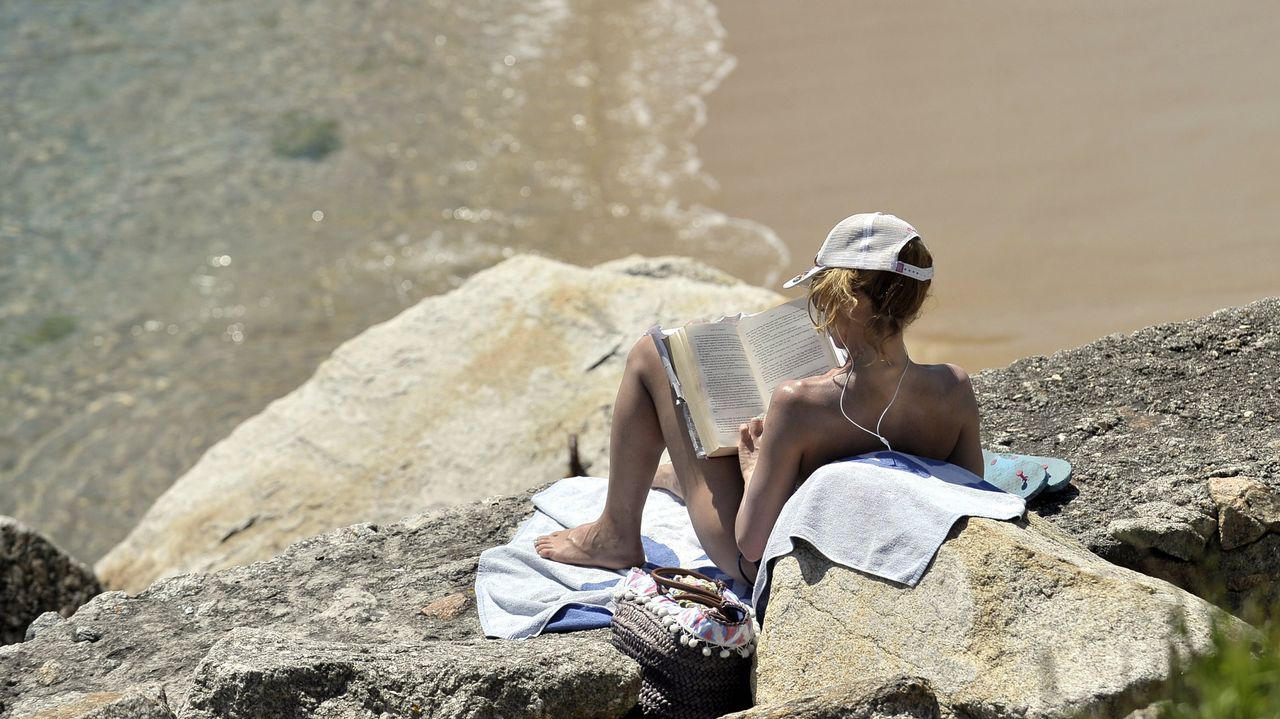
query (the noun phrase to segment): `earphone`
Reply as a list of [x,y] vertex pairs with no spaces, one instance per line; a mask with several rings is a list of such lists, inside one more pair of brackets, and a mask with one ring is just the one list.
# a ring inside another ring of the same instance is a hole
[[855,359],[842,333],[837,328],[837,335],[848,356],[849,370],[846,376],[846,381],[842,388],[839,403],[842,414],[848,421],[856,427],[874,436],[885,446],[888,451],[893,451],[889,442],[880,432],[881,425],[890,408],[895,402],[902,384],[905,374],[911,363],[909,357],[901,374],[890,401],[880,415],[874,432],[859,424],[849,416],[844,407],[844,397],[852,377]]

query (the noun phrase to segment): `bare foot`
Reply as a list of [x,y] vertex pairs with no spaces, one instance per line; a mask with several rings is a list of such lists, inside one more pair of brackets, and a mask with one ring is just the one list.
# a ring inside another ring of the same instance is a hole
[[533,544],[541,557],[568,564],[619,569],[642,565],[645,560],[643,548],[638,535],[630,541],[619,538],[616,533],[601,525],[601,520],[562,530],[538,537]]
[[758,456],[764,430],[764,423],[762,417],[757,417],[740,426],[740,434],[738,446],[738,456],[741,474],[744,481],[744,486],[749,486],[753,475]]
[[683,499],[682,493],[679,481],[675,473],[673,465],[669,463],[664,463],[659,465],[655,473],[652,487],[658,489],[662,489],[670,492],[679,498]]

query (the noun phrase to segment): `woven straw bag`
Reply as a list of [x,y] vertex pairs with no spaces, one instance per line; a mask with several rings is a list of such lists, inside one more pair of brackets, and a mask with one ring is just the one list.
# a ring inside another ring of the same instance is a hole
[[665,567],[648,572],[634,568],[615,595],[617,606],[611,625],[613,645],[642,665],[642,681],[638,707],[645,716],[678,719],[707,719],[751,707],[750,670],[757,629],[752,611],[719,581],[688,569]]

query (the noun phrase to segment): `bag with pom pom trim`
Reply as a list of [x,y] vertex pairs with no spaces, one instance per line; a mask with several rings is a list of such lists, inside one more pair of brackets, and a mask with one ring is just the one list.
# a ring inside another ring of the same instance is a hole
[[750,668],[759,630],[753,613],[724,583],[687,568],[663,567],[648,571],[634,567],[614,592],[616,607],[611,625],[613,645],[642,665],[640,709],[647,716],[670,717],[674,719],[707,719],[751,707]]

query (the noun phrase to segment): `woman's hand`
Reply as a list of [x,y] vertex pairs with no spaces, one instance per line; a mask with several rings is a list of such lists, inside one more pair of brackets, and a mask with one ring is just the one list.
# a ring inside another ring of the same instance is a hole
[[738,455],[741,472],[744,482],[744,489],[749,486],[755,469],[764,429],[764,415],[760,415],[741,425],[739,429]]

